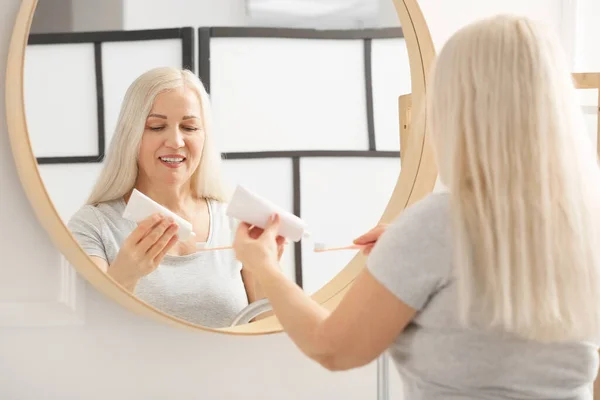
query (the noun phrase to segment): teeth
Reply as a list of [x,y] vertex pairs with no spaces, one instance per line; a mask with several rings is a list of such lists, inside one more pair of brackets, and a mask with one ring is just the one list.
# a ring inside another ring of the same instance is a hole
[[177,163],[183,162],[184,158],[176,158],[160,157],[161,160],[166,162]]

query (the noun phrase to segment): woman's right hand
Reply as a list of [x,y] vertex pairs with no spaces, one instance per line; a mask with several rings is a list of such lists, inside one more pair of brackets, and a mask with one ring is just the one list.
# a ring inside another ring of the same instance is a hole
[[375,227],[366,233],[355,239],[352,243],[359,245],[365,245],[362,251],[363,251],[365,255],[369,255],[376,243],[379,238],[385,231],[389,226],[389,224],[380,224]]
[[133,292],[138,281],[143,277],[154,271],[158,266],[168,251],[177,241],[177,237],[176,233],[178,228],[171,218],[168,218],[158,214],[155,214],[140,222],[136,228],[124,241],[114,261],[108,269],[108,274],[124,287]]

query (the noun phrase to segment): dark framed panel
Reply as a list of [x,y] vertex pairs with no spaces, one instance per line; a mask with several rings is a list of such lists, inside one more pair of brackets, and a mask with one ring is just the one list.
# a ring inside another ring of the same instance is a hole
[[[232,160],[249,159],[288,158],[292,160],[292,199],[293,213],[300,217],[301,215],[301,181],[300,158],[307,158],[398,158],[399,163],[400,153],[392,151],[326,151],[284,151],[262,152],[246,152],[222,153],[222,158]],[[302,246],[301,242],[294,243],[295,271],[294,275],[297,284],[303,288]]]
[[98,154],[90,156],[84,156],[78,155],[54,157],[37,157],[38,164],[67,164],[90,163],[100,163],[104,160],[106,143],[103,72],[102,67],[102,43],[113,42],[125,42],[170,39],[181,39],[182,53],[181,66],[185,68],[195,71],[194,59],[195,55],[194,29],[190,27],[179,28],[150,30],[84,32],[64,33],[30,34],[27,45],[46,45],[88,43],[94,44],[94,56],[96,91],[97,119],[97,138]]
[[[301,217],[301,174],[300,167],[301,159],[306,157],[377,158],[400,158],[400,151],[378,151],[375,143],[371,57],[372,39],[403,38],[402,28],[369,29],[363,30],[325,30],[270,28],[247,28],[214,27],[198,29],[198,47],[196,47],[193,28],[162,29],[157,30],[93,32],[55,34],[35,34],[30,36],[29,45],[84,43],[93,43],[94,53],[96,88],[96,98],[98,110],[98,154],[93,156],[39,157],[38,164],[45,164],[102,163],[105,155],[106,135],[104,123],[104,87],[102,65],[102,42],[126,42],[165,39],[181,39],[182,51],[182,67],[194,70],[195,51],[198,50],[198,73],[207,89],[210,90],[210,39],[217,37],[237,37],[348,40],[363,40],[364,79],[366,102],[367,127],[365,134],[368,139],[368,148],[364,150],[303,150],[279,151],[226,152],[221,155],[225,159],[249,159],[286,158],[292,161],[293,212]],[[302,258],[301,243],[295,243],[295,276],[297,284],[302,288]]]
[[198,29],[198,46],[199,62],[198,73],[208,92],[210,93],[211,82],[210,59],[210,38],[256,38],[301,39],[344,40],[363,40],[364,76],[366,99],[366,114],[368,129],[368,148],[372,151],[376,151],[373,103],[372,70],[372,39],[379,39],[404,38],[402,27],[370,29],[330,30],[283,28],[243,27],[206,27]]
[[[373,150],[365,151],[326,151],[284,151],[262,152],[246,152],[222,153],[222,158],[231,160],[252,159],[288,158],[292,160],[292,201],[293,213],[301,218],[301,175],[300,162],[301,158],[397,158],[400,163],[400,153],[393,151],[377,151]],[[294,274],[297,286],[303,287],[302,242],[296,242],[294,245],[295,269]]]
[[[332,157],[369,158],[373,157],[396,158],[400,159],[400,151],[378,151],[376,146],[373,102],[372,69],[372,39],[400,39],[404,37],[402,28],[362,29],[352,30],[328,30],[280,28],[246,27],[203,27],[198,29],[198,73],[209,94],[211,89],[211,38],[255,38],[349,40],[363,40],[364,77],[366,104],[366,109],[368,149],[363,151],[343,150],[312,150],[233,152],[222,153],[223,159],[252,159],[275,158],[288,158],[292,160],[293,204],[293,213],[301,218],[301,179],[300,160],[304,157]],[[301,243],[297,242],[295,246],[295,274],[296,282],[301,288],[303,285],[303,273]]]

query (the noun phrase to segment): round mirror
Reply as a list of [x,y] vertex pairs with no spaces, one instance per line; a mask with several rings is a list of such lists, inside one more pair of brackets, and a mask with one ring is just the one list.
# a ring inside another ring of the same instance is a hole
[[[410,127],[410,107],[423,103],[427,71],[435,53],[417,1],[394,1],[402,27],[377,29],[316,29],[292,27],[208,27],[205,21],[186,20],[187,25],[132,30],[122,14],[76,12],[78,1],[74,0],[70,19],[52,21],[60,26],[48,26],[46,5],[24,0],[14,31],[7,74],[7,107],[11,140],[21,179],[40,220],[65,258],[100,291],[132,310],[175,325],[231,333],[257,334],[279,331],[276,319],[267,315],[260,292],[230,249],[237,221],[226,212],[232,191],[240,185],[304,220],[312,236],[299,241],[288,240],[281,255],[281,267],[288,277],[328,308],[335,306],[366,260],[357,248],[325,252],[315,250],[352,245],[352,240],[380,222],[386,222],[433,189],[437,174],[423,126]],[[133,189],[189,222],[196,236],[183,239],[149,218],[132,219],[125,211],[130,204]],[[248,317],[247,312],[260,309],[264,316]]]

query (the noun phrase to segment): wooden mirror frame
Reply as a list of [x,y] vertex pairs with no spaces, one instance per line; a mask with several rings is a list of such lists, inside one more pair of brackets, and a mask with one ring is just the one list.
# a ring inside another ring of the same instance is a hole
[[[86,280],[102,293],[133,312],[173,326],[202,331],[216,332],[237,335],[254,335],[276,333],[283,330],[275,317],[269,317],[252,323],[229,328],[214,329],[200,326],[164,313],[137,298],[97,267],[76,241],[56,210],[42,180],[30,141],[26,118],[24,92],[24,60],[32,20],[38,0],[22,0],[10,42],[6,74],[6,111],[10,142],[20,180],[38,220],[47,232],[56,247]],[[422,198],[433,190],[437,176],[437,170],[432,150],[426,136],[425,125],[407,135],[402,134],[406,151],[402,153],[402,168],[393,193],[379,221],[389,222],[408,206]],[[390,0],[394,3],[405,37],[410,66],[412,91],[411,102],[415,104],[424,104],[425,95],[428,79],[427,75],[435,56],[435,51],[429,30],[416,0]],[[342,271],[311,297],[328,309],[335,308],[365,264],[365,257],[359,253]]]
[[[572,74],[573,82],[576,89],[598,89],[598,103],[596,110],[598,119],[596,136],[597,140],[597,153],[600,159],[600,72],[581,72]],[[400,148],[404,149],[407,144],[409,133],[412,128],[411,124],[412,112],[412,98],[410,93],[408,93],[399,97],[400,123]]]
[[600,72],[582,72],[578,73],[572,73],[574,85],[578,89],[598,89],[598,102],[596,112],[597,110],[598,121],[596,137],[597,139],[597,153],[600,158]]

